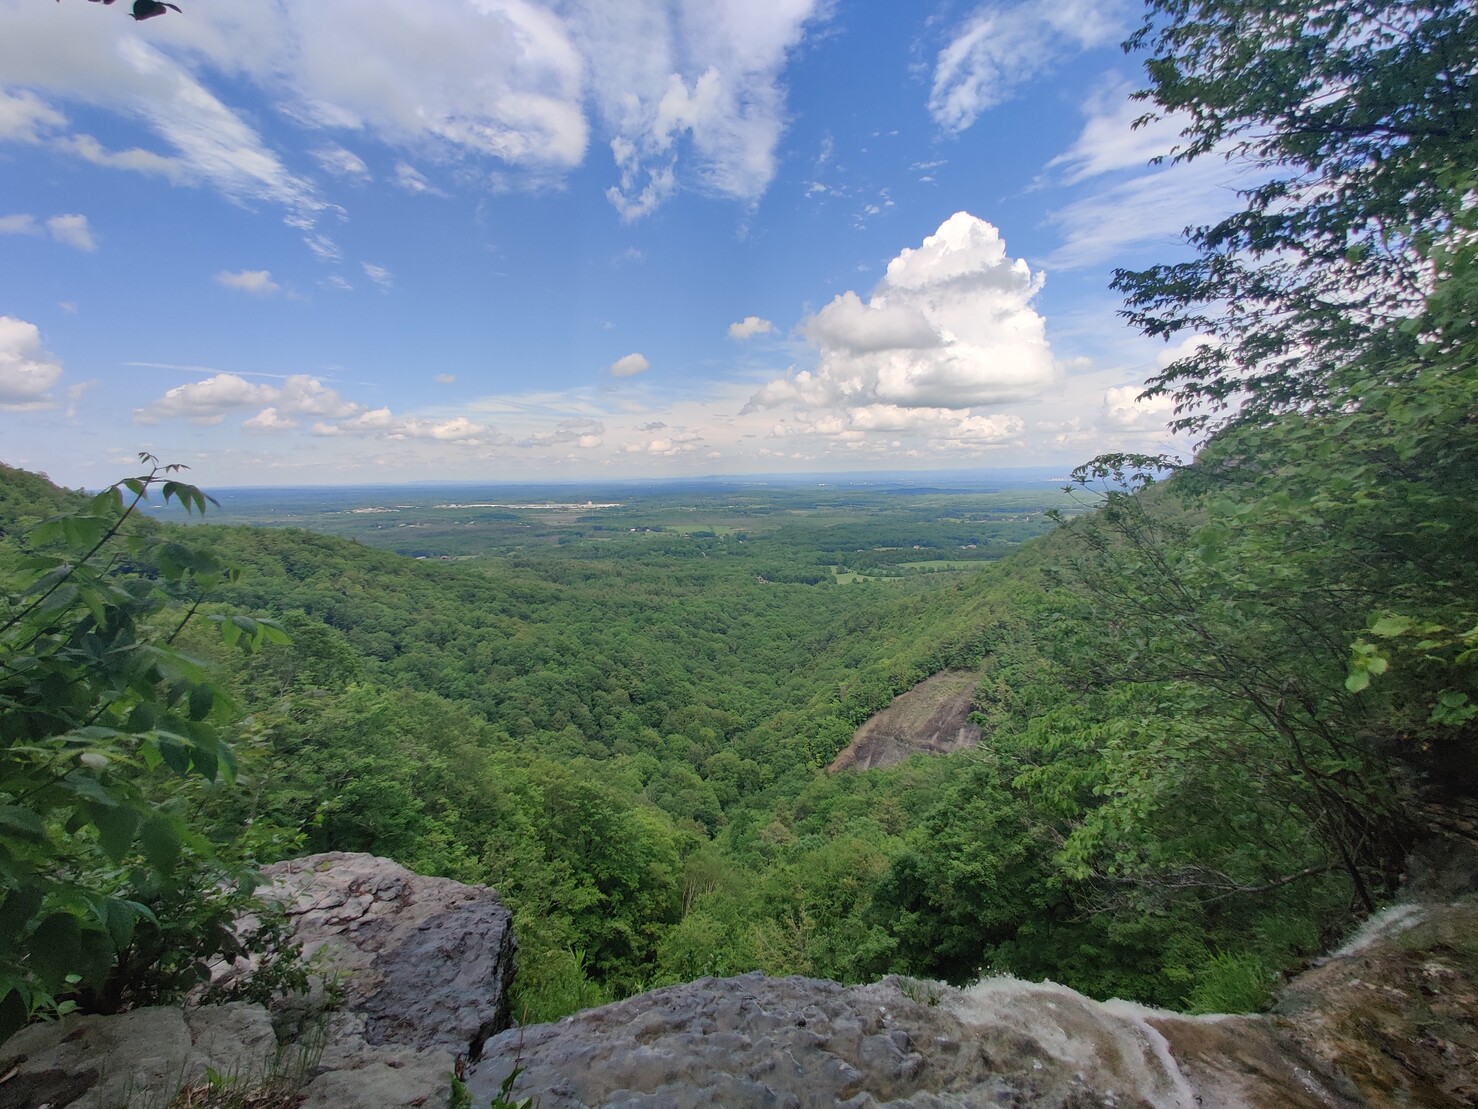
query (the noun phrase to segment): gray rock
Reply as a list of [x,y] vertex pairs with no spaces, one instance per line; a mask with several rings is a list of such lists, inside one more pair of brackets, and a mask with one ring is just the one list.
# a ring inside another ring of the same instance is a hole
[[[390,861],[363,854],[329,853],[266,867],[262,894],[283,902],[296,936],[309,956],[317,953],[336,986],[287,1000],[285,1010],[272,1016],[256,1005],[203,1006],[190,1009],[154,1007],[110,1017],[73,1017],[27,1028],[0,1047],[0,1109],[72,1105],[87,1109],[164,1106],[183,1087],[200,1084],[211,1072],[249,1084],[269,1076],[303,1087],[307,1105],[395,1109],[447,1105],[457,1055],[474,1055],[488,1036],[507,1027],[515,948],[509,912],[490,889],[416,875]],[[252,970],[246,963],[218,968],[217,983],[224,985]]]
[[9,1109],[47,1105],[70,1105],[80,1109],[118,1109],[122,1106],[164,1106],[179,1088],[204,1082],[211,1072],[246,1083],[261,1080],[272,1071],[278,1047],[268,1013],[259,1005],[241,1003],[190,1010],[156,1006],[111,1016],[73,1016],[24,1029],[0,1046],[0,1072],[9,1076],[0,1085],[0,1108]]
[[306,955],[319,954],[339,977],[342,1010],[361,1016],[364,1043],[444,1048],[474,1055],[486,1038],[510,1025],[508,991],[515,968],[515,946],[511,913],[491,889],[417,875],[390,861],[365,854],[332,852],[266,866],[261,894],[282,901]]
[[556,1024],[507,1031],[490,1041],[468,1079],[474,1105],[486,1104],[515,1065],[521,1069],[513,1087],[515,1097],[533,1097],[542,1109],[613,1106],[649,1109],[721,1105],[738,1109],[820,1109],[835,1106],[961,1107],[1002,1104],[1049,1107],[1131,1105],[1195,1107],[1194,1095],[1161,1052],[1161,1039],[1135,1018],[1115,1014],[1061,987],[1013,983],[1010,1005],[1002,1012],[995,997],[895,979],[856,988],[805,978],[772,979],[753,974],[725,980],[703,979],[575,1015]]

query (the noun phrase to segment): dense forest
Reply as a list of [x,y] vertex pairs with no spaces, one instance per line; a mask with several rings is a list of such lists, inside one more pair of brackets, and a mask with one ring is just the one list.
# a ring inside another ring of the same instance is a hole
[[[1192,4],[1155,0],[1135,44],[1150,56],[1146,108],[1187,120],[1178,158],[1233,156],[1278,169],[1231,218],[1188,233],[1195,260],[1118,276],[1132,322],[1151,335],[1212,337],[1150,383],[1204,439],[1194,459],[1106,456],[1082,467],[1051,528],[1019,500],[995,513],[948,495],[893,516],[834,505],[826,518],[753,511],[715,526],[602,529],[599,516],[516,547],[426,533],[408,553],[313,530],[214,525],[206,496],[161,462],[93,497],[9,468],[0,472],[0,1028],[61,1009],[113,1010],[193,986],[199,961],[255,943],[276,953],[274,989],[301,975],[267,918],[246,938],[227,927],[251,896],[254,865],[310,850],[373,850],[422,872],[493,884],[515,909],[521,950],[515,1007],[533,1021],[665,983],[754,969],[863,981],[891,971],[958,982],[1001,971],[1196,1012],[1256,1009],[1285,975],[1396,891],[1409,847],[1471,800],[1478,785],[1478,512],[1478,274],[1475,270],[1474,16],[1465,4]],[[980,749],[860,774],[823,772],[860,723],[924,677],[948,668],[977,670]],[[205,524],[161,522],[135,507],[147,495],[183,504]]]

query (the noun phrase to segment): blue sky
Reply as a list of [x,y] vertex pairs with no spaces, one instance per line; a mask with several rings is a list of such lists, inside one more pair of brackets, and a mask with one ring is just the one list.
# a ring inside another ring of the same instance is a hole
[[1142,384],[1172,353],[1129,332],[1116,318],[1110,271],[1177,257],[1179,228],[1214,217],[1234,202],[1235,172],[1222,162],[1150,168],[1148,158],[1173,146],[1174,122],[1132,131],[1139,66],[1117,46],[1140,16],[1136,4],[1114,0],[986,3],[658,0],[179,0],[184,12],[136,23],[125,9],[73,0],[0,0],[0,460],[92,487],[132,471],[138,450],[190,465],[201,485],[366,483],[438,479],[510,481],[1075,464],[1107,449],[1173,449],[1165,405],[1134,402]]

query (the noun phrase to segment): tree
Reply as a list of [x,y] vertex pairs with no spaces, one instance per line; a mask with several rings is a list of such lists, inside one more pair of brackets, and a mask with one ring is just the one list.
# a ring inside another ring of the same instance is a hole
[[[206,863],[216,855],[204,830],[189,819],[193,787],[233,781],[236,761],[221,729],[231,720],[231,705],[203,667],[174,646],[212,588],[232,573],[209,550],[193,550],[134,515],[152,490],[201,512],[208,498],[150,455],[140,456],[148,470],[95,496],[85,509],[63,512],[30,528],[23,548],[0,563],[0,1039],[37,1012],[79,1002],[113,1009],[133,998],[152,999],[193,981],[198,958],[240,950],[230,926],[238,902],[222,896]],[[271,622],[214,614],[226,641],[249,649],[286,636]]]
[[1213,427],[1239,404],[1242,420],[1284,410],[1328,407],[1330,380],[1354,357],[1388,344],[1409,355],[1412,335],[1390,325],[1417,315],[1440,280],[1456,271],[1453,250],[1472,240],[1478,219],[1472,199],[1478,179],[1478,115],[1473,82],[1478,68],[1478,12],[1468,0],[1149,0],[1144,22],[1124,46],[1148,51],[1149,86],[1135,95],[1151,106],[1139,123],[1163,117],[1182,122],[1181,142],[1168,156],[1177,163],[1218,156],[1252,165],[1263,180],[1243,193],[1243,209],[1215,224],[1187,229],[1195,260],[1115,272],[1114,287],[1126,294],[1127,317],[1148,335],[1204,334],[1220,339],[1172,363],[1151,381],[1148,393],[1175,397],[1179,428]]

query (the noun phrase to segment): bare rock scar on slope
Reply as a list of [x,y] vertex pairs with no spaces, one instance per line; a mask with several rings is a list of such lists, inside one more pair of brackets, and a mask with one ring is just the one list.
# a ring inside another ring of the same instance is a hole
[[848,745],[828,767],[829,772],[886,768],[899,764],[915,753],[939,754],[975,747],[980,741],[981,729],[970,721],[974,692],[980,676],[976,671],[950,670],[934,675],[894,699],[888,706],[865,722],[856,732]]

